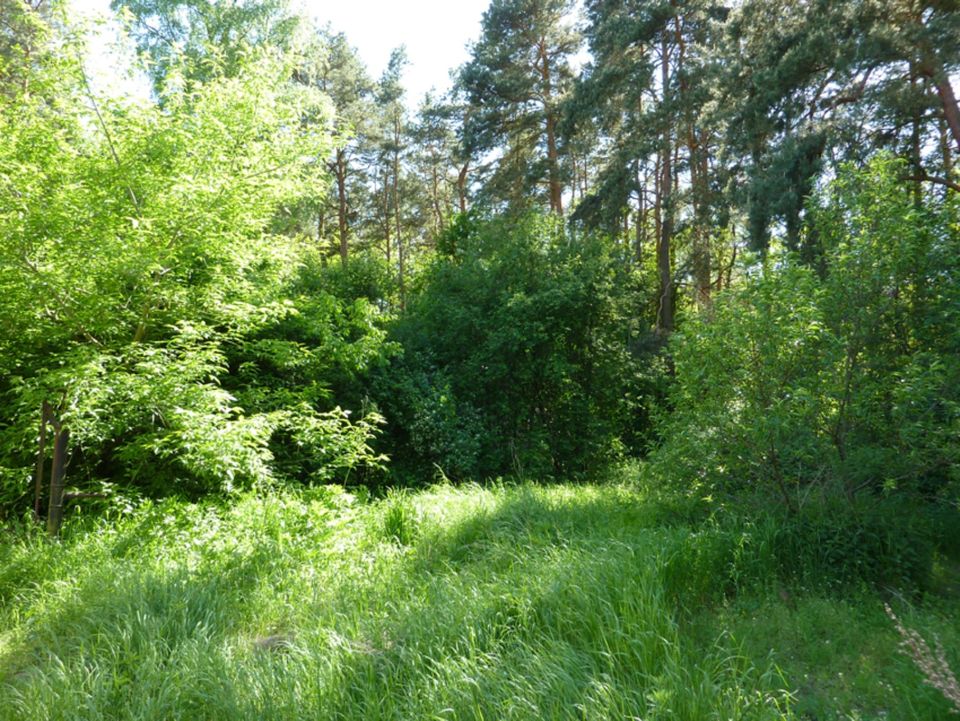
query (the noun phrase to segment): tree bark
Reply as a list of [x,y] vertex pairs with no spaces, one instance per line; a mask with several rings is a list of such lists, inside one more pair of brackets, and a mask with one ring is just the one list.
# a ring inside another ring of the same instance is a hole
[[54,429],[54,444],[47,525],[48,535],[55,536],[59,535],[64,513],[63,511],[66,461],[66,457],[69,440],[69,429],[63,428],[59,419],[55,417],[51,419]]
[[[680,11],[676,11],[674,18],[674,34],[677,50],[677,59],[674,70],[675,75],[679,76],[680,101],[686,121],[686,143],[688,152],[694,221],[693,234],[693,261],[696,305],[701,309],[709,306],[711,289],[711,264],[709,234],[708,172],[709,168],[705,138],[700,135],[687,105],[689,86],[684,73],[686,50],[686,41],[684,37]],[[677,9],[677,2],[671,1],[671,6]]]
[[400,116],[396,113],[394,120],[393,180],[392,187],[393,193],[394,215],[398,253],[399,279],[400,304],[401,310],[405,305],[405,257],[401,221],[399,190],[399,181],[400,165],[399,161],[401,134]]
[[563,215],[562,192],[559,169],[559,156],[557,148],[556,129],[557,122],[553,106],[552,79],[545,39],[541,38],[539,48],[541,78],[543,85],[543,99],[546,122],[545,130],[546,134],[548,168],[549,176],[549,195],[551,211],[559,215]]
[[336,155],[336,163],[335,168],[338,197],[338,211],[339,251],[341,262],[345,265],[348,259],[348,209],[346,187],[347,168],[346,163],[346,155],[344,149],[338,149]]
[[958,108],[958,102],[948,76],[943,70],[933,75],[933,80],[943,107],[945,121],[950,131],[957,149],[960,153],[960,108]]
[[380,214],[379,221],[382,221],[381,228],[384,238],[384,247],[386,264],[389,270],[392,258],[392,223],[390,209],[390,195],[388,169],[385,166],[382,170],[382,174],[379,179],[380,184],[380,189],[375,189],[375,197],[378,204],[378,211]]
[[445,221],[440,201],[438,169],[437,168],[436,162],[431,162],[431,187],[434,215],[435,213],[435,236],[442,232],[445,225]]
[[47,401],[43,401],[41,411],[40,433],[38,443],[38,450],[35,473],[34,514],[35,520],[39,523],[41,519],[41,515],[40,511],[45,467],[45,450],[47,438],[47,431],[52,415],[52,409]]
[[[920,109],[916,104],[918,81],[915,65],[911,64],[911,71],[910,80],[913,109],[913,116],[911,120],[911,161],[913,165],[914,175],[920,176],[923,172],[921,141],[921,124]],[[918,180],[913,183],[913,199],[915,208],[920,209],[922,205],[922,183]]]
[[695,222],[693,232],[693,259],[697,306],[702,309],[710,306],[712,266],[710,243],[709,212],[708,160],[706,148],[694,129],[691,129],[689,142],[690,150],[690,169]]
[[[660,185],[662,216],[657,252],[657,262],[660,285],[660,300],[657,324],[657,331],[664,336],[674,331],[674,295],[671,256],[671,245],[673,229],[673,202],[672,195],[674,178],[672,172],[673,150],[670,126],[665,126],[663,130],[661,169],[662,178]],[[661,44],[661,78],[664,104],[667,102],[670,77],[669,66],[669,48],[665,37]]]
[[467,199],[466,186],[469,169],[469,162],[466,162],[460,169],[458,173],[457,183],[457,187],[459,206],[460,213],[467,213]]
[[941,141],[943,161],[943,166],[945,177],[950,178],[953,174],[953,165],[952,150],[949,142],[947,126],[945,120],[941,124]]

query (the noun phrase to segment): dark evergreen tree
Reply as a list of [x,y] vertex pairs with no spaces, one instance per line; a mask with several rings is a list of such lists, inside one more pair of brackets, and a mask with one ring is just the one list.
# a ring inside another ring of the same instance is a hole
[[485,194],[491,202],[517,208],[529,207],[532,201],[545,196],[551,212],[562,214],[565,182],[560,154],[559,126],[562,102],[572,86],[573,74],[569,61],[582,42],[569,20],[573,7],[573,0],[494,0],[483,16],[482,36],[472,49],[472,58],[460,71],[459,82],[471,106],[463,130],[466,145],[478,160],[496,154],[484,183]]
[[318,32],[313,42],[309,45],[299,72],[301,81],[315,86],[330,97],[334,109],[333,134],[336,144],[331,157],[326,162],[334,183],[329,205],[322,205],[318,211],[318,234],[322,239],[328,236],[328,215],[335,217],[337,236],[337,249],[342,262],[346,264],[350,249],[351,225],[360,217],[358,200],[364,195],[367,180],[361,159],[371,131],[375,96],[375,85],[369,77],[362,61],[343,33],[335,33],[329,28]]
[[787,248],[801,252],[811,263],[818,253],[815,234],[802,232],[810,226],[804,216],[805,203],[825,169],[847,159],[861,162],[879,149],[890,150],[908,160],[918,203],[922,194],[920,183],[929,180],[958,189],[952,178],[953,154],[960,143],[960,119],[950,77],[960,66],[960,8],[957,3],[920,0],[891,0],[795,3],[752,0],[743,4],[734,15],[725,67],[727,79],[723,103],[729,110],[729,148],[742,159],[747,191],[740,201],[748,210],[750,243],[761,252],[769,246],[771,228],[777,224],[785,230]]
[[657,327],[665,331],[673,329],[676,279],[674,266],[675,246],[680,230],[689,240],[686,267],[692,272],[697,303],[707,303],[714,283],[711,273],[711,229],[722,224],[715,197],[719,173],[713,161],[719,136],[717,115],[711,111],[720,30],[727,13],[720,3],[635,0],[596,0],[587,4],[588,24],[587,34],[594,59],[579,83],[571,111],[571,125],[578,126],[593,119],[609,139],[608,151],[598,159],[600,170],[595,188],[576,211],[577,219],[612,230],[628,225],[630,216],[634,215],[638,258],[650,228],[654,229],[661,301],[657,313]]

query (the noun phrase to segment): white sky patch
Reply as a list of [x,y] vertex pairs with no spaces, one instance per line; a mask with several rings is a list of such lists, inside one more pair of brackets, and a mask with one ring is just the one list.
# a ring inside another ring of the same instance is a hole
[[[481,17],[490,0],[420,0],[404,2],[377,0],[300,0],[294,5],[322,26],[329,23],[333,32],[344,32],[350,44],[356,47],[371,76],[376,80],[386,67],[391,51],[402,44],[406,47],[409,62],[403,77],[408,107],[415,108],[427,91],[434,89],[441,94],[451,86],[449,72],[469,59],[468,44],[478,39],[481,29]],[[143,77],[131,79],[129,69],[135,64],[129,50],[123,51],[118,40],[119,28],[109,7],[110,0],[71,0],[72,12],[79,17],[100,19],[96,36],[90,43],[90,56],[87,65],[98,92],[111,88],[137,95],[148,95],[150,85]]]
[[147,100],[150,96],[150,82],[140,68],[132,42],[123,35],[121,27],[109,7],[109,0],[72,0],[69,6],[72,20],[86,24],[91,31],[87,39],[87,56],[84,65],[92,87],[99,96],[126,96]]
[[334,31],[343,32],[351,44],[356,47],[371,76],[376,80],[386,67],[391,51],[401,45],[405,45],[410,63],[405,70],[403,79],[409,106],[415,107],[426,92],[433,88],[442,93],[450,88],[449,72],[469,59],[468,43],[478,40],[481,30],[481,18],[490,0],[424,0],[402,1],[366,0],[301,0],[300,5],[306,14],[322,25],[329,23]]

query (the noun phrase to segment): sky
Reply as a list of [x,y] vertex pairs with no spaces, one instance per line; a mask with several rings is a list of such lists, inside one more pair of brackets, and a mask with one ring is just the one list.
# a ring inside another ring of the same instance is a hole
[[337,0],[301,0],[304,10],[323,24],[329,21],[334,30],[344,32],[349,40],[358,50],[373,77],[378,77],[386,66],[391,50],[401,44],[405,45],[410,62],[404,80],[410,96],[418,101],[431,87],[441,91],[449,88],[449,71],[468,60],[467,42],[478,40],[482,15],[490,0]]
[[[442,92],[450,87],[449,72],[468,59],[467,44],[479,38],[481,17],[490,0],[298,0],[295,5],[323,25],[329,23],[334,31],[342,31],[358,50],[372,77],[377,78],[385,68],[392,50],[401,44],[405,45],[410,62],[405,71],[404,84],[408,91],[407,103],[414,108],[426,92],[432,89]],[[108,55],[109,42],[98,42],[90,62],[94,75],[100,76],[103,85],[117,62]],[[110,15],[109,0],[72,0],[73,11],[88,15]]]

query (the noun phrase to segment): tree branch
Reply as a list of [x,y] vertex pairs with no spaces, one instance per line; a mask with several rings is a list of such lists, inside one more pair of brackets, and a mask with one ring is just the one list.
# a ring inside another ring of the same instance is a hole
[[[78,54],[77,60],[80,74],[88,97],[92,105],[100,125],[104,133],[108,146],[114,161],[118,168],[122,171],[123,167],[108,128],[100,111],[99,106],[93,93],[83,66],[82,61]],[[139,201],[137,197],[129,183],[124,183],[125,187],[138,216],[142,217],[142,209]]]
[[928,182],[946,187],[955,192],[960,193],[960,183],[944,178],[937,176],[933,176],[924,172],[920,174],[903,177],[901,180],[911,182]]

